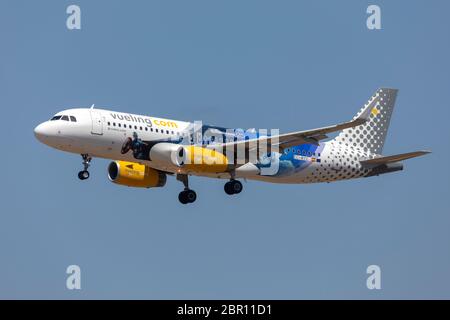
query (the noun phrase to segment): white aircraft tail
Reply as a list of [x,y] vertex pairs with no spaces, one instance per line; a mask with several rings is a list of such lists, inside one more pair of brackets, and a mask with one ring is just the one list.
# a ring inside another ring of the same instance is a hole
[[355,127],[342,130],[338,136],[333,141],[374,154],[381,154],[386,137],[398,90],[397,89],[383,88],[379,88],[376,92],[358,113],[354,118],[354,119],[358,118],[363,111],[370,105],[373,105],[369,119],[364,123]]

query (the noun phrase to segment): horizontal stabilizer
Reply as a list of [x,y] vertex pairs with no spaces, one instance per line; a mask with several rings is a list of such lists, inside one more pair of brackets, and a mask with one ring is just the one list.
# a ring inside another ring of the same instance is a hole
[[431,151],[414,151],[416,152],[412,152],[394,155],[388,156],[383,156],[367,160],[360,160],[361,165],[370,167],[379,165],[392,163],[416,157],[428,154]]

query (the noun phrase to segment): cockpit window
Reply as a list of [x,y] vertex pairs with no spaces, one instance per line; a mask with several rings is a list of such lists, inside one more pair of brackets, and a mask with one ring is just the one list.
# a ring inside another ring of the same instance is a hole
[[65,116],[62,116],[61,120],[68,121],[69,121],[69,117],[67,115],[63,115]]
[[72,116],[70,116],[70,120],[73,122],[77,122],[76,117]]
[[54,116],[53,119],[52,117],[50,121],[53,121],[61,119],[61,116]]

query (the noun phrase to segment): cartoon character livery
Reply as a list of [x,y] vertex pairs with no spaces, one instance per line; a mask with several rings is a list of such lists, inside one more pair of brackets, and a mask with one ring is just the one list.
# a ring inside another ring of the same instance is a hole
[[[82,155],[84,168],[77,176],[82,180],[88,179],[90,162],[95,157],[113,159],[108,168],[108,178],[114,183],[127,186],[148,188],[164,186],[168,175],[173,176],[184,184],[184,189],[179,195],[180,202],[184,204],[195,202],[197,195],[189,186],[189,177],[194,176],[227,179],[223,190],[230,195],[242,192],[242,184],[239,179],[257,180],[275,183],[306,183],[327,182],[373,176],[403,170],[403,165],[401,161],[429,153],[428,151],[419,151],[387,156],[383,156],[382,152],[397,94],[397,89],[380,88],[369,100],[351,121],[316,129],[282,134],[264,131],[231,129],[194,123],[129,114],[94,108],[81,108],[65,110],[35,128],[35,135],[39,141],[53,148]],[[338,133],[334,139],[325,141],[330,133]]]

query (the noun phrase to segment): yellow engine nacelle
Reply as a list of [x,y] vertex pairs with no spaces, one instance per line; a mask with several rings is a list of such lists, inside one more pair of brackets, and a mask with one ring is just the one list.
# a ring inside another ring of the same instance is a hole
[[229,165],[227,157],[223,154],[213,149],[206,148],[195,146],[185,146],[185,164],[182,168],[191,171],[209,173],[220,173],[228,171],[228,167]]
[[227,157],[220,152],[213,149],[196,146],[187,146],[178,144],[162,142],[164,143],[159,143],[152,147],[149,154],[151,160],[163,166],[172,166],[171,170],[179,168],[187,172],[206,173],[221,173],[229,171],[229,163]]
[[154,169],[147,166],[136,163],[123,161],[114,161],[109,164],[108,169],[108,176],[109,180],[116,184],[123,185],[131,187],[150,188],[157,187],[163,187],[166,182],[166,174]]

